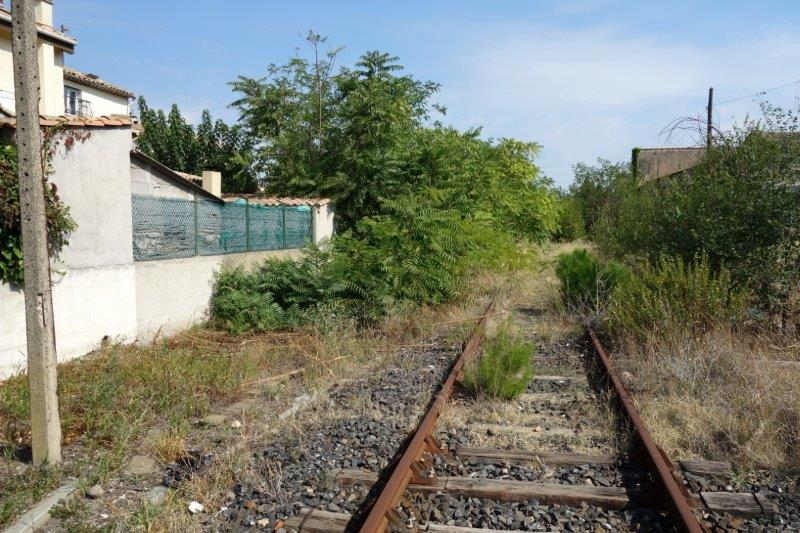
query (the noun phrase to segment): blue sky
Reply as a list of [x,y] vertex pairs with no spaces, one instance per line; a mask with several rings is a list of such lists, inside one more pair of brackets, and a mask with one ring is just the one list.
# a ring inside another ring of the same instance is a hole
[[[511,0],[348,1],[196,0],[54,0],[56,26],[63,23],[80,43],[66,64],[93,73],[145,96],[151,106],[166,107],[174,102],[193,120],[207,107],[215,116],[234,121],[236,113],[227,106],[235,97],[226,84],[240,74],[259,77],[270,62],[282,63],[293,54],[308,52],[303,37],[310,28],[328,37],[328,44],[345,46],[340,62],[350,65],[364,50],[390,51],[414,76],[443,84],[436,100],[449,109],[444,121],[459,128],[483,126],[486,137],[513,137],[540,143],[543,147],[538,162],[544,173],[563,186],[572,181],[571,165],[596,159],[627,160],[632,147],[692,144],[696,140],[685,134],[666,139],[660,132],[675,117],[703,114],[708,86],[715,86],[716,124],[724,128],[758,112],[758,102],[764,98],[784,107],[798,107],[800,92],[800,1],[656,1],[570,0],[552,2]],[[725,101],[788,84],[761,97]]]

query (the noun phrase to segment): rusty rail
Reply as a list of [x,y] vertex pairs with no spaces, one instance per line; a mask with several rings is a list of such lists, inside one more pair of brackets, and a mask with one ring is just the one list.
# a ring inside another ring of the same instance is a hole
[[668,494],[671,505],[677,517],[686,531],[690,533],[701,533],[705,531],[696,518],[684,493],[673,476],[671,469],[646,427],[637,410],[629,393],[616,372],[607,353],[593,330],[588,328],[592,342],[607,375],[613,386],[623,408],[645,450],[659,480]]
[[495,306],[495,301],[492,299],[452,368],[446,380],[440,389],[399,460],[395,464],[388,479],[379,496],[370,509],[359,530],[362,533],[381,533],[387,530],[389,519],[389,515],[400,502],[407,487],[414,474],[413,468],[428,446],[437,422],[453,392],[456,381],[460,378],[466,363],[476,355],[484,338],[486,323]]
[[[405,491],[418,470],[418,462],[426,451],[437,444],[432,439],[434,429],[452,394],[457,380],[461,377],[466,363],[476,355],[484,338],[487,321],[496,303],[492,300],[464,346],[460,355],[451,368],[447,378],[430,404],[427,412],[406,444],[383,478],[387,481],[376,490],[380,491],[371,506],[358,517],[354,515],[345,531],[358,531],[362,533],[384,533],[396,516],[395,509],[401,502]],[[642,444],[658,478],[669,496],[669,501],[684,530],[690,533],[705,533],[706,529],[698,522],[684,493],[673,475],[667,460],[650,435],[633,403],[631,396],[618,376],[605,350],[593,330],[589,329],[589,335],[607,376],[614,388],[625,414],[632,424],[635,432]]]

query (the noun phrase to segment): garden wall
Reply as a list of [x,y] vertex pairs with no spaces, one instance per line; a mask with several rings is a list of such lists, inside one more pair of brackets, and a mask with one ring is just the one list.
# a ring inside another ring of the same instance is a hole
[[[247,211],[247,239],[236,238],[223,223],[223,231],[205,232],[193,221],[183,223],[193,229],[178,228],[177,234],[204,235],[208,241],[200,248],[195,240],[184,258],[142,254],[134,258],[136,192],[141,196],[141,172],[132,171],[132,142],[130,126],[81,128],[91,134],[82,142],[75,142],[68,151],[62,144],[53,158],[54,174],[50,177],[78,226],[58,261],[52,263],[54,315],[58,360],[63,362],[95,350],[106,339],[113,342],[148,342],[158,335],[173,333],[207,319],[211,294],[216,274],[223,268],[258,265],[269,257],[294,258],[308,241],[323,242],[332,235],[333,214],[329,206],[253,208]],[[24,296],[21,289],[0,282],[0,380],[26,367],[26,342]],[[227,221],[230,210],[235,215],[243,209],[210,197],[201,190],[205,203],[214,204],[218,220]],[[153,238],[157,246],[175,239],[173,224],[164,224]],[[282,239],[262,243],[259,236],[267,230],[280,235]],[[278,228],[264,228],[261,218],[281,220]],[[181,198],[198,200],[198,191],[189,188],[189,194]],[[159,183],[163,192],[175,184]],[[175,197],[172,189],[158,196]],[[153,184],[162,178],[152,173]],[[163,219],[164,212],[159,211],[156,222]],[[245,245],[232,248],[240,239]],[[285,249],[266,250],[274,245]],[[277,209],[281,217],[272,216]]]
[[[58,261],[52,262],[53,301],[56,342],[60,362],[71,359],[97,347],[104,337],[132,340],[136,337],[136,302],[135,271],[131,247],[131,200],[129,154],[132,143],[130,126],[80,129],[81,134],[90,133],[86,140],[74,142],[68,151],[61,142],[52,159],[54,173],[49,177],[78,225]],[[0,282],[0,379],[26,366],[26,335],[23,291]]]

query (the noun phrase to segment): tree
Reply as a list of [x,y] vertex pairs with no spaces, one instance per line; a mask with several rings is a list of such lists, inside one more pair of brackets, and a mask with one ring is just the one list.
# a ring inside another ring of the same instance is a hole
[[176,104],[172,106],[168,115],[161,110],[156,110],[149,107],[144,98],[140,96],[138,103],[140,118],[144,131],[137,139],[137,148],[174,170],[194,174],[201,174],[203,170],[219,170],[222,174],[222,192],[255,192],[258,188],[258,178],[253,155],[254,145],[252,140],[239,125],[230,126],[220,119],[213,121],[209,110],[203,111],[200,123],[195,129],[182,115]]
[[284,65],[269,64],[266,76],[261,78],[238,77],[230,86],[240,95],[231,105],[239,110],[240,121],[249,137],[256,140],[255,165],[264,176],[270,192],[281,195],[309,195],[318,194],[319,177],[327,172],[324,159],[328,146],[329,130],[333,121],[337,97],[335,93],[336,77],[333,71],[340,48],[329,50],[322,57],[318,48],[327,39],[310,30],[307,39],[314,55],[313,63],[297,56]]
[[584,232],[590,236],[605,206],[613,194],[615,188],[633,181],[629,163],[613,163],[599,157],[597,166],[591,166],[584,163],[578,163],[573,167],[574,177],[574,182],[569,189],[570,195],[581,212],[584,220]]
[[311,31],[308,38],[314,52],[314,63],[302,58],[293,58],[285,65],[270,65],[267,76],[259,79],[240,77],[231,85],[242,96],[231,104],[240,110],[240,119],[250,135],[258,140],[257,166],[266,173],[268,190],[279,195],[328,196],[334,200],[339,228],[352,228],[359,218],[380,213],[382,199],[395,196],[411,181],[406,164],[414,158],[409,155],[415,144],[415,134],[429,114],[429,99],[439,89],[436,83],[419,81],[410,76],[398,74],[402,67],[396,63],[397,58],[377,51],[364,54],[353,70],[343,68],[334,75],[333,68],[339,49],[328,51],[321,60],[317,47],[326,40]]

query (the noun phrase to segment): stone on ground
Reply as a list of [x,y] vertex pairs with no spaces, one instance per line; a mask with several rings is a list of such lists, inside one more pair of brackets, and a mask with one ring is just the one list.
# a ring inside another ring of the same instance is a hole
[[226,419],[226,415],[215,414],[211,414],[201,419],[200,424],[207,426],[219,426],[225,423]]
[[95,499],[101,497],[105,492],[103,488],[99,484],[95,484],[87,489],[85,493],[88,498]]
[[135,455],[130,460],[125,470],[125,473],[131,475],[147,475],[155,473],[158,471],[158,466],[155,460],[150,457],[142,455]]
[[154,487],[147,492],[145,496],[145,500],[151,505],[156,506],[161,505],[165,500],[168,492],[168,488],[162,485]]

